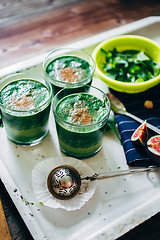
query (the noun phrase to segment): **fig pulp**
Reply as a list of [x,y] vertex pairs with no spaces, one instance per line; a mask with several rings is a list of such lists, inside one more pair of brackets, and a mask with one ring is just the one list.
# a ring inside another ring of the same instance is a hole
[[152,159],[153,160],[160,163],[160,135],[156,135],[152,137],[147,141],[147,146],[150,156]]
[[148,131],[146,123],[146,119],[134,132],[131,137],[132,142],[136,143],[136,144],[138,143],[139,145],[139,143],[144,146],[145,146],[148,140]]

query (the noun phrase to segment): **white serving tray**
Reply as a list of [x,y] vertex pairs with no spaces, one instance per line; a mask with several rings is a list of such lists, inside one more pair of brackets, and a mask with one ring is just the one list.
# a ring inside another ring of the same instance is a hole
[[[98,186],[94,195],[81,209],[69,212],[61,209],[52,209],[38,204],[32,190],[32,182],[31,173],[33,168],[38,162],[51,157],[56,157],[62,154],[59,149],[53,114],[51,113],[50,118],[49,133],[45,139],[38,145],[31,147],[23,147],[16,145],[8,140],[4,129],[0,129],[0,176],[7,190],[31,233],[35,240],[40,240],[45,239],[52,240],[57,239],[61,240],[65,239],[80,240],[82,239],[87,240],[108,240],[115,239],[119,237],[152,216],[159,212],[160,208],[160,171],[149,174],[145,173],[102,180],[98,181]],[[160,43],[160,17],[150,17],[96,35],[72,44],[72,47],[84,49],[91,53],[98,43],[107,38],[121,34],[137,34],[151,38]],[[105,132],[102,150],[91,158],[83,160],[96,172],[114,171],[120,169],[128,169],[122,146],[112,130]],[[1,77],[7,74],[18,71],[30,71],[42,74],[42,62],[44,58],[48,53],[29,59],[1,70]],[[92,83],[107,92],[107,85],[95,77]],[[26,204],[26,201],[34,204]]]

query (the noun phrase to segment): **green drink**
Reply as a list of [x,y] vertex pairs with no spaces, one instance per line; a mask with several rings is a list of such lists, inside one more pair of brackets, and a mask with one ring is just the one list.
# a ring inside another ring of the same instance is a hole
[[7,135],[9,139],[18,144],[25,145],[33,145],[39,143],[46,135],[48,131],[48,123],[52,94],[52,90],[50,84],[45,82],[45,80],[41,76],[34,74],[30,73],[20,73],[18,74],[11,75],[3,79],[0,84],[0,103],[2,118]]
[[79,158],[83,158],[88,157],[96,153],[101,148],[103,136],[108,118],[110,110],[110,105],[106,95],[100,90],[96,88],[90,86],[86,86],[79,89],[77,93],[74,89],[65,89],[59,92],[54,98],[53,103],[53,107],[60,147],[63,152],[67,155],[73,156]]
[[65,49],[59,49],[54,51],[50,53],[44,61],[43,65],[44,75],[47,81],[51,83],[54,96],[57,92],[66,87],[69,88],[76,88],[80,87],[84,85],[91,84],[93,75],[95,70],[95,65],[94,61],[91,56],[87,53],[81,50],[71,49],[67,49],[63,48]]

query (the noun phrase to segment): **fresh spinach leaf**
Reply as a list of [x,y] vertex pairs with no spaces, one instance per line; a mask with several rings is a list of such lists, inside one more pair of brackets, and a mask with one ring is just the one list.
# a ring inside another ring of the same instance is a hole
[[143,51],[131,50],[127,50],[120,52],[115,48],[114,49],[107,52],[102,47],[101,50],[105,55],[105,61],[103,69],[104,69],[106,75],[113,79],[115,79],[119,81],[128,82],[143,82],[153,78],[160,74],[160,64],[157,63],[150,59]]

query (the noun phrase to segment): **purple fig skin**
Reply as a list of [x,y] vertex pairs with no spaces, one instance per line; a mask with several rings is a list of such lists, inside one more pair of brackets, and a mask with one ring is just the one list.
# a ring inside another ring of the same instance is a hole
[[131,139],[133,143],[135,146],[136,147],[141,146],[145,146],[147,144],[141,140],[141,138],[132,139],[134,138]]
[[150,158],[154,161],[160,164],[160,156],[157,155],[153,153],[149,147],[148,148],[148,153]]
[[147,146],[149,157],[154,161],[160,164],[160,153],[155,150],[152,146],[152,144],[151,140],[156,137],[159,137],[160,139],[160,135],[158,135],[151,137],[147,142]]
[[[146,123],[146,121],[143,121],[145,122],[141,124],[134,132],[131,137],[131,141],[136,145],[139,145],[146,146],[148,139],[148,131]],[[136,132],[137,132],[140,131],[141,135],[142,136],[138,136],[136,137],[134,136]]]

